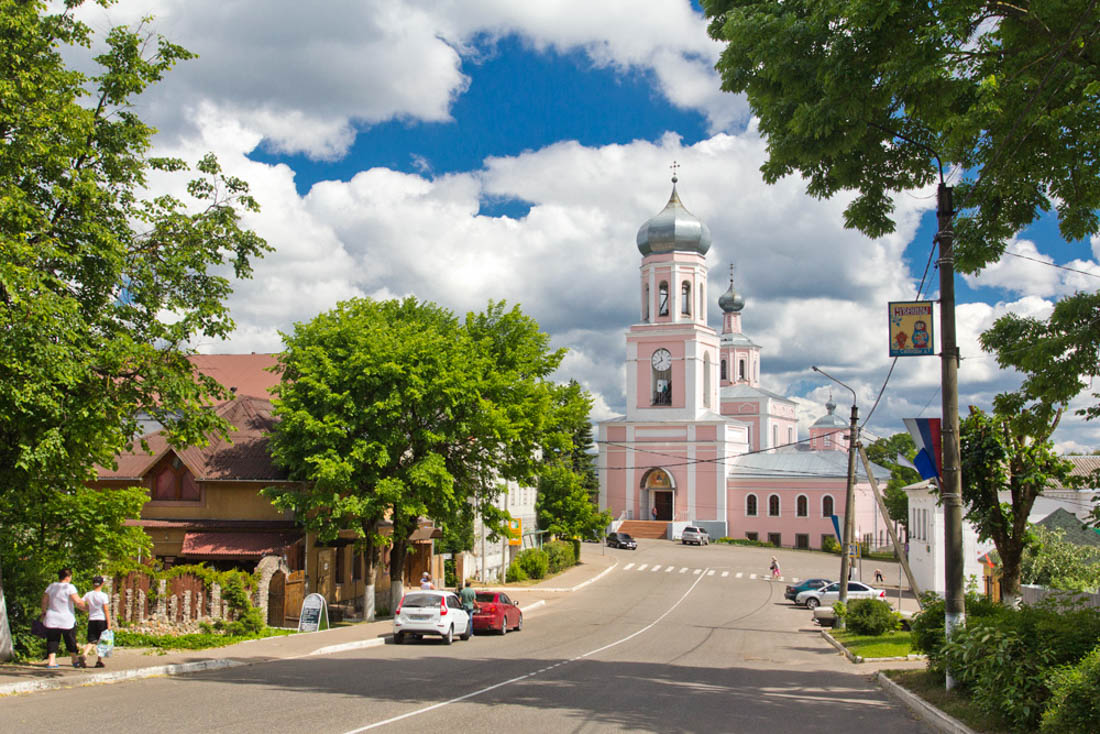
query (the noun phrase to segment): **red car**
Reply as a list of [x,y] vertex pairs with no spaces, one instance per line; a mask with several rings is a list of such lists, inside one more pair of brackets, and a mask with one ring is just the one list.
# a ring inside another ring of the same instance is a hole
[[480,632],[492,630],[502,635],[506,634],[509,629],[521,630],[523,625],[523,615],[518,606],[510,599],[506,593],[483,591],[476,594],[476,600],[477,604],[473,619],[473,627],[476,632]]

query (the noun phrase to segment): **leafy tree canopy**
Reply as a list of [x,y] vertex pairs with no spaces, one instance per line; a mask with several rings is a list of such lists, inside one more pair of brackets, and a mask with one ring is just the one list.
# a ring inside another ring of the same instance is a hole
[[1053,530],[1040,526],[1032,526],[1034,542],[1025,549],[1021,565],[1021,579],[1023,583],[1040,585],[1055,589],[1095,593],[1100,586],[1100,548],[1093,546],[1077,545],[1066,540],[1064,530],[1059,529]]
[[[187,357],[192,343],[227,336],[234,326],[224,301],[232,289],[227,273],[247,278],[253,260],[268,248],[261,238],[239,226],[238,210],[257,210],[244,181],[224,175],[212,155],[200,160],[186,202],[171,195],[149,196],[145,187],[147,171],[186,174],[184,161],[148,156],[154,131],[137,117],[130,101],[191,53],[141,28],[114,27],[105,34],[96,72],[88,74],[66,67],[65,52],[92,46],[93,31],[71,15],[80,0],[69,0],[60,7],[32,0],[0,0],[0,263],[0,523],[0,561],[11,582],[7,589],[15,627],[28,624],[22,614],[35,607],[45,581],[55,580],[56,566],[72,564],[79,574],[91,574],[106,556],[130,552],[142,542],[140,530],[122,528],[123,519],[137,515],[142,493],[84,491],[96,465],[110,465],[138,432],[140,415],[158,417],[175,443],[200,443],[227,425],[205,407],[223,391],[215,381],[196,375]],[[90,538],[75,524],[94,515]]]
[[[556,422],[555,385],[547,380],[564,354],[549,349],[549,338],[518,307],[507,311],[503,303],[490,303],[485,312],[468,314],[464,322],[437,305],[408,298],[381,302],[353,298],[284,335],[286,350],[280,358],[283,375],[274,409],[280,419],[272,440],[273,456],[303,485],[265,489],[277,506],[290,509],[323,539],[333,539],[341,530],[355,530],[369,551],[392,541],[396,558],[402,558],[405,540],[423,515],[443,526],[465,527],[471,500],[488,526],[502,532],[508,516],[492,504],[506,480],[532,485],[538,473],[538,453],[568,449],[569,435]],[[392,540],[378,533],[383,519],[393,522]]]
[[1026,407],[1026,398],[1018,393],[997,395],[992,415],[972,406],[969,415],[962,421],[960,446],[964,504],[967,509],[966,519],[977,529],[980,540],[993,540],[1002,563],[1002,589],[1006,599],[1018,598],[1021,575],[1021,561],[1024,550],[1031,541],[1028,519],[1036,498],[1041,495],[1052,479],[1071,486],[1072,464],[1056,455],[1049,439],[1056,427],[1060,411],[1044,410],[1042,406]]
[[727,43],[717,65],[726,91],[746,94],[768,144],[769,158],[761,170],[769,183],[796,172],[807,178],[810,194],[824,198],[846,189],[858,193],[845,212],[846,224],[876,238],[894,230],[892,193],[929,185],[937,176],[933,152],[947,165],[957,166],[965,176],[956,193],[956,255],[959,269],[971,273],[1000,258],[1010,237],[1048,210],[1056,210],[1061,233],[1069,241],[1097,234],[1100,203],[1100,77],[1100,11],[1096,0],[1039,0],[1023,3],[947,0],[931,3],[893,3],[870,0],[702,0],[712,38]]

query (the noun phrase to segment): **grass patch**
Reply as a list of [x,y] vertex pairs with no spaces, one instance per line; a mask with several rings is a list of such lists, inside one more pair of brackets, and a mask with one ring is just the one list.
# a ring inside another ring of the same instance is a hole
[[188,649],[193,650],[213,648],[226,646],[249,640],[260,639],[268,637],[295,634],[295,630],[268,628],[257,634],[251,635],[227,635],[208,633],[199,633],[179,635],[154,635],[138,633],[115,628],[115,646],[120,647],[152,648],[162,650]]
[[907,631],[892,631],[880,636],[858,635],[846,630],[834,630],[830,631],[834,638],[856,655],[864,658],[903,657],[911,654],[911,633]]
[[888,670],[882,672],[893,681],[920,697],[940,710],[957,719],[976,731],[985,734],[1009,734],[1009,730],[1004,728],[999,721],[976,709],[967,698],[953,691],[946,691],[943,677],[925,670]]

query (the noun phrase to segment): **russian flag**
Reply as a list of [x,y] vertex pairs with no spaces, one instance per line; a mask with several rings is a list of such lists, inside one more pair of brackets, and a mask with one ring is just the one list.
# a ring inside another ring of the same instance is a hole
[[917,453],[914,459],[914,464],[922,479],[940,478],[942,469],[941,418],[905,418],[904,422],[916,445]]

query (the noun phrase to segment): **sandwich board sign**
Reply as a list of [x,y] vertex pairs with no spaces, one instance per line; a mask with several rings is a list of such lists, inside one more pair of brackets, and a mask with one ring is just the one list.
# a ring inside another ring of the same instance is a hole
[[323,596],[317,593],[311,593],[304,598],[300,614],[298,632],[314,632],[319,630],[323,613],[324,628],[329,628],[329,623],[327,611],[327,605]]

